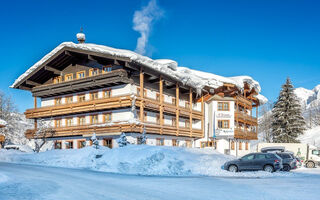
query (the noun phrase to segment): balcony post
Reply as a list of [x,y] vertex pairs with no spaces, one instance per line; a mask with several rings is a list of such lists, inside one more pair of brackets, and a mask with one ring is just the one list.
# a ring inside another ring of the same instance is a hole
[[160,101],[159,111],[160,113],[160,134],[164,133],[163,132],[163,127],[162,129],[163,123],[163,80],[161,75],[160,78],[159,85],[160,99],[159,97]]
[[[37,98],[38,97],[34,96],[34,109],[38,108],[37,107]],[[37,130],[37,119],[34,119],[34,127],[36,133]]]
[[205,132],[204,125],[204,97],[202,93],[201,100],[201,123],[202,137],[204,137],[204,130]]
[[144,109],[143,105],[144,97],[144,75],[143,70],[144,69],[140,68],[140,73],[139,77],[140,81],[140,95],[141,99],[140,106],[140,121],[143,122],[144,122]]
[[179,133],[179,85],[180,84],[176,83],[176,124],[177,134],[176,134],[178,137]]
[[192,137],[192,124],[193,126],[192,119],[192,103],[193,99],[192,94],[192,88],[190,88],[189,93],[189,123],[190,133],[190,137]]

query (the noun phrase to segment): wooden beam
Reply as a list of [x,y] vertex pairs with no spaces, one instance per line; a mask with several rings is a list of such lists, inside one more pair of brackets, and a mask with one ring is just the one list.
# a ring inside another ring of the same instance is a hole
[[34,107],[36,110],[37,106],[37,97],[34,97]]
[[17,88],[21,89],[26,90],[31,90],[31,88],[24,86],[21,85]]
[[37,86],[41,85],[41,84],[30,80],[26,80],[26,84],[28,85]]
[[132,69],[137,70],[137,68],[133,66],[128,62],[125,62],[125,67]]
[[176,127],[177,131],[176,135],[179,136],[179,85],[180,84],[176,83]]
[[93,61],[98,62],[93,56],[89,55],[88,56],[88,60],[89,60]]
[[45,70],[50,71],[57,75],[61,75],[62,71],[49,66],[45,66]]
[[189,94],[189,123],[190,133],[190,137],[192,137],[192,124],[193,126],[192,119],[192,107],[193,97],[192,90],[190,87]]
[[116,65],[120,65],[119,61],[115,60],[114,61],[115,66]]
[[176,84],[172,84],[172,85],[165,87],[168,89],[172,89],[176,87]]
[[142,99],[140,106],[140,121],[143,122],[144,122],[144,106],[143,108],[144,104],[143,106],[144,102],[143,104],[144,92],[144,73],[142,68],[140,68],[140,77],[139,75],[140,83],[140,96]]
[[160,103],[160,124],[161,128],[160,130],[160,134],[163,134],[163,130],[162,125],[163,127],[163,117],[164,119],[163,114],[163,80],[161,75],[160,74],[159,83],[159,93],[160,97],[159,95]]
[[160,82],[160,79],[162,80],[162,78],[154,78],[156,79],[149,79],[148,82],[151,83],[155,83]]

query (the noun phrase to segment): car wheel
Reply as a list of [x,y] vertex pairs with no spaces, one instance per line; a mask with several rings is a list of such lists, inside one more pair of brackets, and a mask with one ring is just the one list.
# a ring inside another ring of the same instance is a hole
[[283,167],[283,171],[289,172],[291,169],[292,168],[288,165],[284,165]]
[[307,161],[306,167],[309,168],[314,168],[315,167],[315,163],[311,161],[309,161],[308,163]]
[[233,172],[237,172],[238,171],[238,167],[235,165],[231,165],[228,167],[228,171]]
[[266,165],[264,168],[264,171],[272,173],[273,171],[274,173],[274,168],[270,165]]

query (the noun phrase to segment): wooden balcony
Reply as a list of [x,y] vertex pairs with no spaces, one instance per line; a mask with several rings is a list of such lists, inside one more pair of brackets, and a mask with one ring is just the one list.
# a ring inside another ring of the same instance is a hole
[[[178,108],[179,112],[179,115],[182,117],[186,117],[188,118],[190,114],[190,109],[181,106],[177,107],[173,104],[165,103],[165,102],[161,105],[163,105],[163,111],[164,113],[168,113],[174,115],[175,115]],[[155,111],[159,111],[160,109],[161,103],[158,101],[153,99],[137,97],[135,105],[137,106],[135,107],[140,107],[141,105],[141,101],[143,101],[144,108]],[[201,120],[202,118],[202,113],[193,109],[192,110],[192,118],[195,119]]]
[[31,119],[37,118],[52,117],[57,116],[74,114],[87,112],[91,112],[109,109],[120,108],[128,107],[131,106],[132,98],[129,96],[120,96],[122,97],[117,97],[105,98],[88,101],[76,103],[64,104],[56,106],[51,106],[32,109],[29,109],[25,111],[26,118]]
[[[143,125],[139,124],[133,124],[120,123],[109,126],[103,124],[78,126],[54,128],[54,137],[58,137],[77,136],[89,135],[95,133],[97,134],[97,136],[108,133],[134,132],[141,133],[143,132]],[[166,125],[162,126],[155,124],[146,124],[145,127],[148,134],[152,133],[153,134],[165,135],[178,136],[184,136],[188,137],[199,138],[203,137],[203,131],[198,129],[193,129],[191,132],[189,128],[179,127],[179,131],[176,127]],[[31,139],[35,137],[35,129],[30,129],[25,132],[26,138]]]
[[235,128],[234,133],[234,137],[238,139],[254,140],[257,140],[258,139],[257,134],[256,132],[248,131],[249,130],[244,130],[239,128]]
[[236,122],[238,120],[239,122],[243,122],[243,123],[255,126],[259,125],[258,124],[258,122],[256,117],[253,117],[243,112],[237,111],[235,111],[235,118]]
[[252,105],[252,102],[248,99],[242,96],[236,96],[236,98],[235,96],[236,100],[238,103],[239,104],[245,107],[250,107],[251,109]]
[[[4,142],[5,140],[5,136],[4,135],[0,135],[0,142]],[[1,147],[1,146],[0,145],[0,147]]]

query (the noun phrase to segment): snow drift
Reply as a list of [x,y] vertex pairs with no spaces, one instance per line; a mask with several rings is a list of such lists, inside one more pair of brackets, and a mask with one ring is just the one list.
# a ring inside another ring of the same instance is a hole
[[101,146],[99,150],[92,147],[88,147],[80,149],[62,150],[53,150],[40,153],[23,153],[12,150],[0,150],[0,161],[6,162],[30,164],[59,167],[74,168],[81,168],[99,171],[115,173],[136,175],[187,176],[201,175],[208,176],[226,176],[255,177],[284,176],[288,176],[288,174],[280,173],[255,172],[239,173],[231,173],[220,168],[225,162],[234,158],[234,157],[221,154],[211,149],[192,149],[172,147],[164,147],[141,145],[131,145],[121,148],[109,149]]

